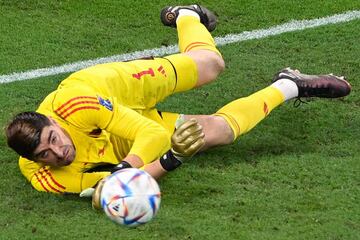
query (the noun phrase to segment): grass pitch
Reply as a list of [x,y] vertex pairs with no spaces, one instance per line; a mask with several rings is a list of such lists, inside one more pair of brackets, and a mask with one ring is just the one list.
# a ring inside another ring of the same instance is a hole
[[[310,29],[266,38],[227,45],[220,48],[228,67],[217,81],[205,87],[171,97],[159,105],[159,109],[194,114],[211,113],[229,101],[247,95],[268,85],[273,74],[283,67],[292,66],[308,73],[333,73],[347,76],[353,87],[351,95],[343,99],[314,101],[296,108],[289,102],[278,108],[257,127],[232,145],[211,150],[196,157],[160,181],[163,197],[159,214],[152,222],[134,229],[129,229],[115,225],[100,212],[92,211],[90,201],[73,196],[59,196],[35,192],[22,176],[18,169],[16,155],[7,148],[3,132],[0,133],[0,174],[3,178],[0,182],[0,239],[199,239],[357,239],[360,235],[360,166],[359,162],[360,138],[359,90],[360,80],[360,20]],[[0,74],[5,74],[152,48],[176,43],[176,31],[160,25],[159,12],[162,7],[168,5],[171,1],[49,1],[0,1]],[[295,19],[313,19],[360,8],[360,2],[352,0],[336,1],[225,1],[201,1],[201,3],[219,14],[219,25],[213,35],[218,36],[261,28],[266,28]],[[67,74],[0,85],[0,123],[2,127],[18,111],[34,110],[41,101]]]

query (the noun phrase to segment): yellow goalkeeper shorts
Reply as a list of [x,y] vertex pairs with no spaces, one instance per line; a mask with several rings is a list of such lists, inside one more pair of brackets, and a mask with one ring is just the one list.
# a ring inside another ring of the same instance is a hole
[[196,64],[190,57],[182,54],[175,54],[163,58],[143,59],[125,62],[117,62],[97,65],[77,72],[69,76],[69,78],[63,81],[60,85],[72,84],[76,84],[76,80],[84,83],[84,81],[97,91],[105,96],[112,97],[116,97],[119,103],[135,110],[141,110],[154,108],[156,104],[175,92],[182,92],[193,88],[197,82],[198,76]]

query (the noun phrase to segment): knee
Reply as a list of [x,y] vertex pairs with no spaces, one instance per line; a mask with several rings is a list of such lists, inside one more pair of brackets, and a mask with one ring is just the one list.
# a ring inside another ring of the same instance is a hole
[[218,55],[217,56],[216,63],[218,67],[219,73],[223,72],[225,69],[225,62],[222,56]]
[[194,61],[196,64],[198,75],[198,81],[196,85],[198,87],[211,82],[215,80],[218,76],[225,68],[225,63],[221,55],[213,51],[205,50],[197,50],[195,51],[191,51],[186,53],[186,55],[190,56]]
[[225,63],[221,55],[218,54],[214,52],[211,52],[208,57],[210,58],[208,58],[209,64],[208,62],[209,68],[209,70],[212,71],[212,78],[215,79],[220,73],[224,71],[225,67]]

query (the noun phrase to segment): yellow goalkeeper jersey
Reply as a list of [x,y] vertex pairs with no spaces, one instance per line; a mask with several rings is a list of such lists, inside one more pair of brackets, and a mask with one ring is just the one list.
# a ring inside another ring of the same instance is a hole
[[[59,124],[70,136],[75,146],[76,154],[74,161],[68,166],[56,168],[37,163],[21,157],[19,161],[20,169],[24,175],[38,191],[43,191],[59,193],[77,193],[86,188],[93,186],[110,172],[88,172],[88,170],[100,165],[109,164],[118,164],[127,154],[134,154],[140,157],[146,164],[158,158],[170,148],[170,136],[171,130],[167,129],[161,121],[157,121],[156,116],[160,119],[155,108],[155,104],[174,92],[180,72],[176,73],[173,62],[163,58],[152,60],[140,60],[127,62],[104,64],[82,70],[71,75],[61,83],[57,89],[46,97],[39,107],[37,111],[56,120]],[[194,63],[186,60],[190,64],[183,66],[187,73],[184,77],[188,78],[192,88],[196,80],[196,73]]]

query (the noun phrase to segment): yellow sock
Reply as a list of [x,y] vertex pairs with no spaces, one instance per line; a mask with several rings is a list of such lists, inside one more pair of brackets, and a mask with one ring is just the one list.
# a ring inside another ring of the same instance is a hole
[[284,97],[282,93],[274,87],[270,86],[247,97],[238,99],[229,103],[217,111],[214,115],[220,116],[224,118],[232,129],[234,133],[234,140],[241,135],[247,132],[257,125],[260,121],[266,117],[274,108],[284,102]]
[[193,50],[208,50],[213,51],[217,53],[221,56],[221,54],[216,47],[215,42],[209,31],[206,28],[200,21],[199,19],[193,16],[181,16],[177,21],[177,29],[178,33],[179,43],[180,52],[184,53]]

